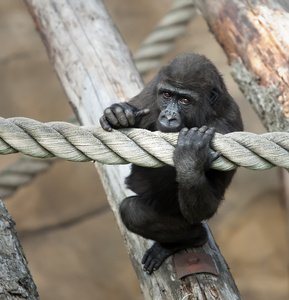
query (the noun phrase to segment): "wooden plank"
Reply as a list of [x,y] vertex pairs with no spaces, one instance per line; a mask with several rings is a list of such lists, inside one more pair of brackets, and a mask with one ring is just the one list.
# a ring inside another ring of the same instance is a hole
[[[25,0],[33,18],[36,26],[47,48],[48,54],[59,78],[78,117],[84,125],[98,124],[98,120],[102,113],[104,108],[117,101],[124,101],[137,94],[143,86],[142,81],[132,62],[130,53],[110,18],[101,0],[60,0],[56,1],[48,0]],[[130,169],[125,166],[109,166],[97,165],[98,169],[107,193],[108,199],[124,239],[134,268],[138,276],[145,299],[240,299],[239,293],[226,263],[220,253],[211,235],[208,243],[200,250],[211,254],[215,262],[219,276],[206,274],[192,275],[183,280],[177,280],[171,257],[157,272],[150,276],[143,272],[140,262],[143,254],[151,242],[127,231],[121,223],[118,212],[118,206],[121,200],[131,193],[124,188],[124,179]]]

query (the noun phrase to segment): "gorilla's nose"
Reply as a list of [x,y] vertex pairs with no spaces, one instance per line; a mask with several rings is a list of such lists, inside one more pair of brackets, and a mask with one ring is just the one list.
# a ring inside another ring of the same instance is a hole
[[169,110],[167,109],[162,112],[161,112],[159,116],[159,120],[160,130],[166,132],[174,132],[179,131],[182,127],[182,123],[180,115],[175,111]]

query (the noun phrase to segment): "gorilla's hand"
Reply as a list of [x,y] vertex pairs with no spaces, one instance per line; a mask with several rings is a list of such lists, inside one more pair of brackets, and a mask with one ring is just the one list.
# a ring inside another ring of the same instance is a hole
[[100,119],[100,124],[104,130],[109,131],[111,131],[113,127],[114,128],[136,127],[138,122],[140,121],[142,117],[148,114],[149,114],[150,110],[148,109],[138,110],[135,108],[124,102],[120,102],[122,103],[116,103],[109,107],[104,110],[104,114]]
[[212,153],[210,149],[210,143],[213,137],[215,132],[215,128],[208,128],[206,125],[201,128],[193,128],[189,130],[186,128],[182,129],[179,134],[177,146],[174,153],[174,160],[177,173],[177,182],[184,183],[190,180],[193,184],[194,179],[200,178],[210,167],[213,161],[217,159],[221,154],[218,152]]

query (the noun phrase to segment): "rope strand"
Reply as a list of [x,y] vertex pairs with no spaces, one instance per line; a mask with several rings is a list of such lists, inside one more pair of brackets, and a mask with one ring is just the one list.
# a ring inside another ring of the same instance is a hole
[[148,73],[159,66],[161,60],[166,54],[170,52],[174,44],[176,39],[185,32],[191,19],[193,19],[197,14],[197,10],[193,1],[181,0],[176,0],[172,5],[170,9],[166,15],[162,18],[154,30],[143,42],[139,50],[134,54],[134,58],[137,68],[142,76],[146,75]]

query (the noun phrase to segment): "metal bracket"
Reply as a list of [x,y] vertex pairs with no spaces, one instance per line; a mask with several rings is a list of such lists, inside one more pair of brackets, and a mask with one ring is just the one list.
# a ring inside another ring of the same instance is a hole
[[217,271],[214,264],[212,257],[208,254],[199,252],[196,252],[192,253],[184,253],[175,255],[174,259],[175,267],[178,279],[180,279],[184,277],[185,276],[198,273],[210,273],[216,275],[218,275]]

